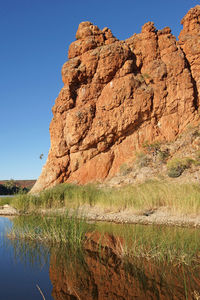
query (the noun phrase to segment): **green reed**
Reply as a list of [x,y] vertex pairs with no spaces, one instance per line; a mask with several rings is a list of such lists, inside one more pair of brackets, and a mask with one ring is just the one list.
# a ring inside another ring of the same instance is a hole
[[125,186],[120,188],[100,188],[96,185],[86,185],[82,186],[71,184],[61,184],[55,187],[46,190],[37,195],[25,194],[20,194],[11,200],[11,204],[18,209],[22,213],[39,211],[41,209],[62,208],[77,208],[84,205],[88,205],[91,207],[99,207],[108,211],[116,211],[127,210],[139,211],[145,209],[158,208],[163,206],[167,207],[177,214],[196,214],[200,213],[200,184],[180,184],[154,180],[150,180],[145,183]]
[[103,250],[102,243],[106,246],[107,241],[104,237],[108,237],[108,245],[110,237],[114,242],[113,246],[115,253],[121,257],[129,257],[139,259],[143,258],[160,263],[164,262],[179,265],[183,264],[188,265],[200,265],[200,231],[196,229],[159,226],[127,225],[116,225],[111,223],[89,224],[82,218],[78,218],[75,213],[72,217],[68,213],[64,216],[45,217],[41,216],[23,216],[13,219],[13,226],[9,233],[10,238],[41,241],[42,243],[55,244],[65,244],[77,248],[82,248],[85,242],[88,238],[88,232],[93,233],[99,232],[99,236],[98,246],[101,252]]
[[81,247],[87,231],[91,230],[91,225],[87,224],[84,219],[81,218],[77,219],[76,215],[70,216],[66,212],[66,216],[43,217],[41,216],[23,216],[13,219],[13,226],[8,235],[10,238],[31,240],[42,241],[40,242],[51,244],[60,244],[58,243],[67,244],[76,248]]
[[11,204],[12,200],[12,198],[10,197],[0,197],[0,206],[2,206],[6,204]]
[[[66,216],[45,217],[39,216],[24,216],[13,219],[13,227],[9,234],[10,240],[15,245],[16,253],[21,252],[21,257],[28,257],[28,253],[27,249],[29,249],[31,262],[38,257],[31,252],[41,253],[41,245],[45,245],[51,255],[50,264],[52,269],[60,270],[61,274],[65,274],[64,269],[70,271],[70,276],[80,279],[80,285],[85,277],[89,281],[91,274],[90,266],[88,263],[92,258],[93,263],[98,267],[98,273],[102,276],[116,272],[114,278],[120,272],[124,272],[131,284],[132,280],[136,280],[141,286],[141,290],[148,294],[149,289],[155,294],[159,292],[159,287],[162,286],[172,297],[174,292],[174,281],[181,286],[181,292],[184,297],[189,296],[196,291],[196,283],[199,279],[200,257],[200,233],[198,229],[179,228],[175,227],[131,225],[119,225],[108,223],[88,224],[82,219],[77,219],[76,215],[70,217],[68,213]],[[105,267],[109,269],[105,273]],[[155,286],[155,278],[158,282]]]

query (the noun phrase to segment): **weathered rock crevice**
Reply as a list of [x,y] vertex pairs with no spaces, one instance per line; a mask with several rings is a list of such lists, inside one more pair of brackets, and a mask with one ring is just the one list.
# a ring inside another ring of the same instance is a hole
[[178,40],[172,35],[169,26],[159,31],[155,28],[154,23],[149,22],[144,25],[140,34],[135,34],[124,42],[116,39],[108,27],[101,30],[90,22],[84,22],[79,25],[76,35],[76,41],[70,45],[68,55],[69,59],[62,67],[62,77],[64,86],[55,102],[53,109],[53,117],[50,127],[51,147],[47,161],[37,182],[32,190],[33,193],[62,182],[75,182],[81,184],[93,181],[102,181],[106,178],[113,176],[119,171],[120,165],[129,160],[145,141],[151,143],[155,141],[170,141],[175,140],[189,124],[197,124],[199,120],[198,110],[199,104],[200,82],[199,78],[200,68],[200,6],[198,5],[189,11],[182,21],[183,27]]
[[193,90],[194,94],[193,93],[194,98],[194,102],[193,103],[195,110],[198,110],[199,106],[199,94],[197,86],[197,83],[194,78],[192,74],[191,66],[190,65],[188,60],[187,59],[186,55],[185,55],[184,51],[183,51],[186,63],[186,67],[189,69],[191,76],[191,81],[193,86]]

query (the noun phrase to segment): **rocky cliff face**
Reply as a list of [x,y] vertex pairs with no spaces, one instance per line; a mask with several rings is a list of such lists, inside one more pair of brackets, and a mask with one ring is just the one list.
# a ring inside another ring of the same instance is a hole
[[136,34],[124,41],[118,41],[107,27],[101,30],[90,22],[84,22],[79,25],[76,35],[76,41],[70,45],[68,54],[69,60],[63,65],[62,74],[64,85],[53,107],[53,118],[50,126],[51,146],[46,164],[32,192],[37,192],[61,182],[73,182],[82,184],[93,181],[100,181],[113,176],[118,172],[121,164],[129,160],[145,141],[151,143],[155,141],[170,141],[175,139],[188,125],[197,123],[199,119],[198,111],[199,103],[200,82],[199,78],[200,66],[200,5],[190,10],[182,20],[183,28],[180,34],[179,41],[172,35],[169,27],[157,31],[153,23],[149,22],[144,25],[140,34]]

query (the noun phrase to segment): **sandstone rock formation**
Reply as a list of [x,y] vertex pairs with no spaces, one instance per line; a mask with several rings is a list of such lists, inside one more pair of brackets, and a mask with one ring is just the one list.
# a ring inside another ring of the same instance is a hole
[[93,181],[100,181],[112,176],[118,172],[121,164],[129,160],[145,141],[149,142],[174,140],[189,124],[198,122],[199,118],[198,114],[200,83],[198,75],[200,71],[200,38],[200,7],[199,5],[189,11],[182,21],[183,29],[178,42],[172,34],[169,26],[159,31],[155,28],[153,23],[149,22],[144,25],[140,34],[136,34],[124,41],[117,40],[108,28],[101,29],[89,22],[84,22],[79,25],[76,35],[77,40],[70,45],[68,54],[69,60],[63,65],[62,74],[64,85],[53,107],[53,118],[50,126],[51,146],[47,161],[37,182],[31,191],[34,193],[62,182],[73,182],[81,184]]

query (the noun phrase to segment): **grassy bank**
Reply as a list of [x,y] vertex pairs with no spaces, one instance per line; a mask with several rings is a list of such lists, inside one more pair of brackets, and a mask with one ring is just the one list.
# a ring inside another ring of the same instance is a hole
[[71,184],[62,184],[42,192],[39,195],[19,194],[9,203],[22,212],[35,212],[40,209],[58,208],[62,207],[71,208],[77,208],[86,204],[94,208],[94,206],[103,208],[107,211],[122,211],[127,209],[135,212],[146,209],[158,208],[163,206],[167,207],[177,214],[181,213],[188,214],[200,214],[200,184],[183,184],[171,183],[163,181],[151,181],[153,180],[140,184],[127,186],[119,188],[98,188],[98,186],[92,185],[79,186]]

